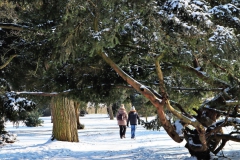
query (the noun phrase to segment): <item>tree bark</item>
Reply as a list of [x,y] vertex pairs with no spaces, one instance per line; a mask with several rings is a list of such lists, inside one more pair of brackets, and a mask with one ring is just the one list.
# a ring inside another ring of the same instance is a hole
[[76,118],[77,122],[76,120],[77,125],[77,129],[82,129],[81,126],[80,120],[80,116],[78,115],[80,115],[79,108],[79,103],[78,102],[74,102],[74,106]]
[[95,114],[99,113],[98,112],[98,106],[95,106]]
[[108,107],[108,112],[110,119],[110,120],[114,120],[114,117],[112,109],[112,105],[111,103]]
[[64,97],[59,96],[52,98],[52,102],[53,126],[53,131],[52,135],[53,139],[55,139],[61,141],[75,142],[79,142],[77,128],[76,117],[74,107],[74,103],[73,101],[66,98]]

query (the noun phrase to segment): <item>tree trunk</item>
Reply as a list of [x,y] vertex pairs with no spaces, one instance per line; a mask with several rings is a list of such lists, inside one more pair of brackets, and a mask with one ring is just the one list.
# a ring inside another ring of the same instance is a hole
[[53,124],[53,132],[52,139],[55,139],[61,141],[75,142],[79,142],[77,129],[76,116],[74,108],[74,102],[66,98],[59,96],[52,98],[52,104]]
[[79,103],[78,102],[74,102],[74,106],[76,118],[77,122],[76,120],[77,125],[77,129],[81,129],[80,118],[79,114],[80,116],[79,108]]
[[114,120],[114,117],[112,108],[112,104],[111,103],[108,107],[108,112],[110,119],[110,120]]
[[53,99],[50,105],[51,118],[51,123],[53,123],[53,115],[54,117],[53,112]]
[[75,112],[77,123],[77,129],[83,129],[84,127],[80,122],[80,116],[79,107],[80,103],[76,102],[74,102],[74,106]]
[[99,113],[98,112],[98,106],[95,106],[95,114]]

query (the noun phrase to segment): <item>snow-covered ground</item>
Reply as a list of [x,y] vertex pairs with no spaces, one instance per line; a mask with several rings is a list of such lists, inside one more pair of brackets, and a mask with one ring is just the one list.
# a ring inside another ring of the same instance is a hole
[[[196,160],[195,158],[191,157],[186,148],[184,147],[185,143],[176,143],[169,137],[163,129],[157,131],[147,130],[141,126],[138,126],[136,132],[136,139],[134,140],[130,138],[130,128],[127,128],[126,139],[120,139],[119,134],[119,129],[116,120],[109,120],[106,114],[89,114],[84,117],[80,117],[80,121],[85,125],[85,129],[78,131],[80,143],[56,141],[51,141],[50,139],[52,131],[52,124],[50,121],[50,117],[40,117],[45,121],[42,127],[27,127],[20,124],[18,128],[13,127],[12,123],[8,122],[6,130],[17,134],[18,141],[12,144],[7,144],[1,147],[0,152],[0,160],[77,160],[75,159],[84,160],[116,160],[114,159],[123,160],[156,160],[154,159],[163,160]],[[226,156],[218,159],[223,159],[240,160],[240,144],[232,142],[228,142],[223,151],[219,154]]]

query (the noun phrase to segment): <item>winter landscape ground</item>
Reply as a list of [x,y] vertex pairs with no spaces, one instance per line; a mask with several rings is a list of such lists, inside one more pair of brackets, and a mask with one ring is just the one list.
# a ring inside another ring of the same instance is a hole
[[[187,149],[184,147],[185,143],[176,143],[169,137],[163,129],[157,131],[147,130],[141,126],[137,126],[136,139],[134,140],[130,138],[130,128],[127,129],[126,139],[119,139],[119,131],[116,120],[110,120],[106,114],[89,114],[84,117],[80,117],[80,121],[85,125],[85,130],[78,130],[80,142],[76,143],[57,141],[50,141],[52,130],[52,124],[49,117],[40,117],[45,121],[42,127],[27,127],[20,124],[18,128],[13,127],[12,123],[8,122],[6,130],[17,134],[18,141],[12,144],[8,144],[1,146],[0,153],[0,159],[3,160],[77,160],[75,159],[84,160],[159,160],[196,160],[195,158],[190,156]],[[226,159],[236,160],[240,160],[240,144],[232,142],[228,142],[223,151],[219,154],[217,159],[222,160],[228,160]],[[217,156],[212,156],[213,160]]]

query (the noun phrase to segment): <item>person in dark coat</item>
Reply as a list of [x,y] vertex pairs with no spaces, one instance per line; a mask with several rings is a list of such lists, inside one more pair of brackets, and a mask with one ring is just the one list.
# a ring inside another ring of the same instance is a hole
[[[126,128],[128,117],[128,115],[125,109],[124,104],[121,104],[121,106],[118,111],[116,115],[118,124],[120,129],[119,134],[120,132],[120,136],[121,140],[123,138],[125,138]],[[121,114],[121,119],[118,119],[119,114]]]
[[131,109],[131,110],[128,115],[127,127],[128,126],[129,128],[129,123],[130,121],[131,129],[131,138],[134,139],[135,139],[135,133],[137,124],[140,124],[140,119],[137,112],[136,111],[134,105]]

